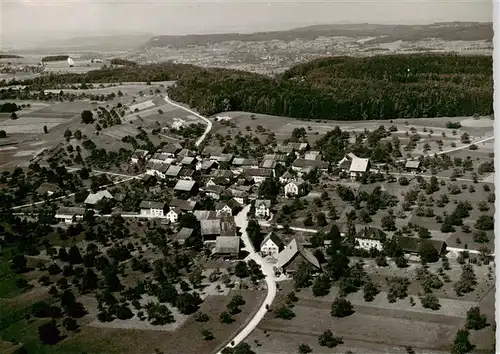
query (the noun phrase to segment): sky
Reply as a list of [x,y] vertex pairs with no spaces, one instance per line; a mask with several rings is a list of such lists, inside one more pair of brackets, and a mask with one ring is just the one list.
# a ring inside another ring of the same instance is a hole
[[316,24],[355,23],[400,24],[419,24],[437,22],[468,21],[492,22],[492,0],[471,0],[467,1],[447,0],[397,0],[389,1],[377,0],[349,1],[300,1],[280,0],[271,2],[258,0],[248,1],[237,0],[227,1],[199,1],[177,0],[137,1],[123,0],[119,1],[97,0],[0,0],[0,38],[4,45],[19,44],[80,36],[146,33],[156,35],[177,35],[199,33],[246,32],[280,30]]

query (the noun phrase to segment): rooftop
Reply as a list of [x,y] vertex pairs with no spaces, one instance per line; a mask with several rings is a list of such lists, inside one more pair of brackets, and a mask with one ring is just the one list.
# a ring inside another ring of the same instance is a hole
[[240,243],[240,238],[236,236],[220,236],[216,238],[216,242],[215,249],[214,253],[219,254],[223,254],[236,255],[239,253]]
[[195,185],[196,182],[194,181],[183,180],[179,180],[175,186],[174,189],[176,191],[191,191]]
[[163,209],[165,205],[165,203],[164,202],[160,202],[150,201],[145,200],[140,203],[140,209]]

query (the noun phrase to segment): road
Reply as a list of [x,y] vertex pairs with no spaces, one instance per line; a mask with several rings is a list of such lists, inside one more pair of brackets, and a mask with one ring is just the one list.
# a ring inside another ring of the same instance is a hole
[[[473,145],[477,145],[494,139],[494,136],[486,138],[477,141],[471,142],[471,143],[450,149],[433,153],[429,153],[422,155],[423,157],[428,156],[441,155],[461,150],[468,148]],[[404,162],[408,160],[408,159],[404,158],[406,159],[402,159],[395,161],[398,162]]]
[[[395,176],[403,176],[415,178],[418,176],[425,178],[429,178],[434,177],[441,179],[451,180],[453,179],[450,177],[441,176],[433,175],[425,175],[417,173],[417,174],[410,173],[392,172],[388,172],[388,174]],[[473,179],[463,178],[454,178],[453,180],[455,181],[474,182],[474,180]],[[477,183],[489,183],[494,184],[494,182],[490,182],[481,180],[478,179]]]
[[167,96],[165,96],[165,101],[172,105],[176,107],[184,110],[199,118],[204,121],[207,125],[207,127],[204,132],[202,136],[196,141],[195,145],[198,147],[204,140],[212,128],[212,123],[208,118],[204,117],[198,113],[177,103],[173,101]]
[[[230,346],[235,346],[244,341],[247,336],[253,331],[264,317],[267,312],[267,305],[271,306],[277,292],[276,281],[272,265],[265,262],[265,261],[255,250],[247,234],[246,230],[248,223],[248,217],[247,215],[250,209],[250,205],[247,205],[235,218],[235,224],[239,227],[242,234],[241,238],[243,241],[246,250],[249,254],[246,260],[252,259],[261,266],[262,271],[265,276],[265,280],[267,285],[267,296],[254,316],[247,324],[235,337],[228,341]],[[222,350],[217,353],[222,354]]]

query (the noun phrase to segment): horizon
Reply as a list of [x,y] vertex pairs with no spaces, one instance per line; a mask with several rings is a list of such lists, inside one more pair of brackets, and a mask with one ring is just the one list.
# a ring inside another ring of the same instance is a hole
[[[81,0],[77,3],[66,0],[55,1],[31,0],[11,0],[2,2],[2,16],[0,16],[0,34],[3,50],[7,47],[24,47],[42,44],[54,41],[77,38],[141,35],[157,36],[168,35],[176,36],[233,33],[247,33],[281,31],[310,26],[321,25],[373,24],[378,25],[422,25],[447,22],[473,22],[492,23],[492,2],[485,0],[478,0],[466,2],[458,2],[447,0],[439,2],[406,0],[398,2],[378,2],[371,0],[360,2],[291,2],[275,1],[271,3],[257,1],[252,3],[219,1],[215,2],[200,1],[196,2],[133,2],[129,1],[113,2],[96,2],[92,0]],[[58,19],[53,21],[55,13]]]

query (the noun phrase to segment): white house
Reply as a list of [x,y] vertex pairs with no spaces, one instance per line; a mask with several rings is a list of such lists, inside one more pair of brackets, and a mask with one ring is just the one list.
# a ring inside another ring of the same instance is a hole
[[373,227],[367,227],[362,230],[356,234],[355,238],[357,242],[357,248],[363,249],[368,251],[373,248],[378,249],[376,250],[382,251],[384,242],[386,238],[386,234],[381,230],[377,228]]
[[164,215],[165,203],[161,202],[146,201],[142,201],[140,204],[140,214],[144,216],[151,217],[163,217]]
[[256,200],[254,205],[255,207],[255,215],[260,218],[266,218],[270,216],[270,212],[271,202],[270,200]]
[[81,221],[85,212],[85,208],[73,207],[60,207],[57,211],[55,217],[59,222],[63,222],[67,224],[71,224],[78,221]]
[[246,176],[250,178],[254,183],[259,184],[263,182],[268,178],[272,178],[273,176],[273,171],[269,169],[250,169],[246,171]]
[[132,164],[136,164],[140,162],[145,161],[147,154],[148,156],[148,151],[139,149],[137,150],[135,150],[135,151],[131,157],[131,162]]
[[284,190],[286,198],[287,197],[293,197],[297,196],[302,195],[305,189],[305,181],[300,178],[295,180],[294,180],[285,185]]
[[272,232],[266,236],[266,237],[261,244],[260,249],[261,254],[263,257],[268,256],[275,257],[283,250],[284,246],[284,245],[281,239],[276,235]]
[[182,213],[182,211],[178,208],[172,208],[174,209],[170,209],[169,211],[165,216],[170,223],[176,223],[179,219]]
[[240,206],[234,199],[230,199],[229,201],[225,202],[220,202],[216,203],[215,208],[218,217],[219,216],[232,216],[237,210],[241,208],[241,204]]
[[355,179],[359,176],[366,172],[370,169],[370,162],[368,158],[360,158],[353,154],[349,153],[339,162],[338,167],[344,172],[349,173],[351,179]]

